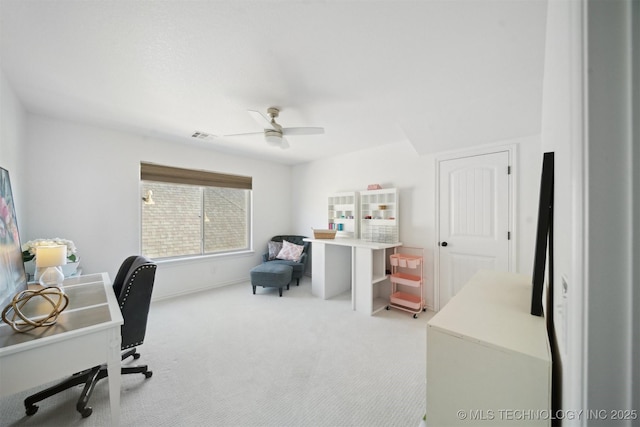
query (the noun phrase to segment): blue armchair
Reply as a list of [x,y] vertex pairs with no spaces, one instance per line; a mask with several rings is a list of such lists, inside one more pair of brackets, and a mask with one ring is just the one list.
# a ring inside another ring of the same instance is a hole
[[300,279],[304,274],[307,265],[308,259],[309,242],[302,241],[307,236],[291,235],[279,235],[272,237],[271,242],[281,242],[285,240],[296,245],[304,246],[304,248],[300,258],[297,262],[295,261],[280,259],[270,259],[269,251],[263,254],[263,263],[279,263],[291,266],[293,268],[292,279],[296,278],[296,285],[299,286]]

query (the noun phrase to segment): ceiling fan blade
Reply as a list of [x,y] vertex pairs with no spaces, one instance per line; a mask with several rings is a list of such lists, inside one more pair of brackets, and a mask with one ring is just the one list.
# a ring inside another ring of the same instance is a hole
[[252,132],[244,133],[226,134],[220,136],[222,137],[229,137],[236,136],[253,135],[264,134],[264,131],[259,131],[261,132]]
[[280,148],[284,150],[284,149],[288,149],[290,147],[289,144],[285,138],[282,138],[281,145],[280,143]]
[[281,129],[284,135],[309,135],[324,134],[324,128],[320,127],[289,127]]
[[261,113],[257,111],[252,110],[248,110],[249,113],[260,126],[265,129],[275,129],[271,122],[266,116]]

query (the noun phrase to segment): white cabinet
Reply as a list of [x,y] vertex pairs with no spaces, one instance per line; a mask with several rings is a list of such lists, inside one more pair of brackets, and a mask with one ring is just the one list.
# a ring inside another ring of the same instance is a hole
[[399,206],[397,189],[391,188],[389,189],[369,190],[360,192],[360,233],[363,240],[376,242],[389,243],[395,243],[399,241]]
[[518,274],[483,270],[477,273],[427,324],[427,426],[509,425],[550,426],[552,361],[545,318],[531,315],[531,277]]
[[358,201],[358,192],[345,192],[343,193],[338,193],[328,196],[328,229],[337,230],[336,237],[358,238],[358,210],[359,206]]

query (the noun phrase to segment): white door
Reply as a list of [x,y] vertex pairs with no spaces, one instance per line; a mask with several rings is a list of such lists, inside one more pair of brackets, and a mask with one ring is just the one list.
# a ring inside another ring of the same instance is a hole
[[439,265],[439,308],[443,307],[479,269],[509,271],[509,229],[510,219],[509,196],[509,151],[439,161],[439,241],[438,245]]

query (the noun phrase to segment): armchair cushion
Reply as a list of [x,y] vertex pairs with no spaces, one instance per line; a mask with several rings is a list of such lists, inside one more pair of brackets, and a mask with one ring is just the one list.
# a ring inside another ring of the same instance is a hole
[[268,241],[268,260],[270,261],[276,259],[278,255],[282,249],[283,244],[282,241],[278,242],[274,241],[270,241],[269,243]]
[[297,245],[286,240],[283,240],[282,245],[282,250],[278,253],[277,258],[290,261],[299,262],[303,251],[305,247],[301,245]]

